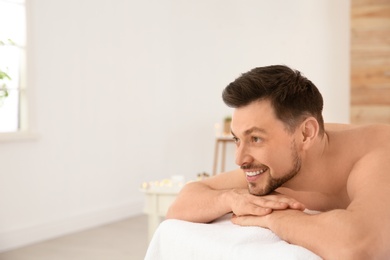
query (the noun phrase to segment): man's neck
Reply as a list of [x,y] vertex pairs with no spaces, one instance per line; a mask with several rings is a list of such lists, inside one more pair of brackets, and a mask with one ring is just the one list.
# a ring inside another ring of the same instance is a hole
[[349,203],[349,199],[346,188],[347,175],[345,167],[340,167],[339,153],[337,154],[338,148],[334,146],[337,142],[333,142],[334,134],[330,133],[325,133],[323,137],[319,138],[311,148],[302,155],[302,167],[297,175],[276,191],[293,197],[305,204],[308,208],[318,210],[326,210],[334,208],[345,208]]
[[323,189],[327,190],[326,186],[328,182],[331,178],[332,173],[328,171],[330,164],[328,160],[329,142],[329,135],[325,132],[323,136],[317,138],[314,143],[312,147],[308,150],[304,151],[301,157],[302,161],[302,165],[300,170],[298,174],[291,180],[283,186],[290,189],[300,191],[319,191]]

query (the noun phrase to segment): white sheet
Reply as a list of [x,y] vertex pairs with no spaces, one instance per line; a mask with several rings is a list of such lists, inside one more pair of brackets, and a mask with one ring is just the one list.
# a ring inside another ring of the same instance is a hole
[[146,254],[145,260],[189,260],[193,259],[210,260],[218,259],[225,260],[259,259],[308,260],[317,260],[322,258],[302,247],[290,244],[282,240],[270,230],[258,227],[244,227],[236,225],[230,222],[230,214],[210,224],[204,224],[194,223],[177,220],[165,220],[160,224],[153,237]]

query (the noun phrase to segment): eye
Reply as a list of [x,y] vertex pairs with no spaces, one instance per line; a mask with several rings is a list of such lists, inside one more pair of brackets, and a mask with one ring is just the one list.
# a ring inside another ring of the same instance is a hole
[[263,142],[262,141],[262,139],[258,137],[253,136],[252,138],[252,142],[257,143]]
[[232,141],[233,139],[234,143],[238,143],[239,141],[239,139],[238,138],[234,136],[233,138],[232,136]]

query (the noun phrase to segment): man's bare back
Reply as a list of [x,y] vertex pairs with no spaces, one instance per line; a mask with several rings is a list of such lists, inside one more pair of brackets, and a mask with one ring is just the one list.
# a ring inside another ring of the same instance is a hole
[[[203,181],[190,183],[186,185],[168,211],[167,218],[173,218],[196,222],[210,222],[228,213],[233,213],[231,222],[243,226],[258,226],[270,229],[282,239],[309,249],[326,259],[390,259],[390,209],[389,205],[390,191],[390,125],[357,126],[334,124],[324,125],[322,114],[322,96],[312,82],[298,72],[281,65],[256,68],[244,74],[226,87],[223,93],[224,102],[235,109],[232,116],[231,131],[236,144],[236,163],[240,168],[230,172],[219,174]],[[314,216],[303,212],[305,208],[322,212]]]
[[[234,212],[233,223],[245,226],[255,225],[269,228],[282,238],[291,243],[301,245],[326,258],[342,257],[342,259],[387,259],[390,255],[388,242],[390,231],[390,209],[388,202],[390,195],[390,175],[387,170],[390,166],[390,144],[390,126],[386,125],[358,126],[332,124],[326,126],[325,143],[323,153],[293,178],[270,195],[258,197],[249,194],[244,171],[240,169],[227,173],[223,173],[198,183],[188,183],[169,211],[167,217],[197,222],[209,222],[229,212]],[[305,215],[294,215],[304,208],[324,212],[323,219],[315,220],[310,225],[310,219],[304,219]],[[337,240],[335,236],[340,240],[345,241],[349,239],[359,247],[356,251]],[[312,230],[316,230],[325,234],[319,237],[311,238]],[[272,219],[280,222],[271,222],[269,216],[276,216]],[[297,228],[293,229],[291,223],[295,223]],[[308,241],[301,238],[308,236]],[[356,243],[361,240],[367,243]],[[314,240],[320,242],[312,244]],[[224,198],[227,202],[221,202]],[[355,233],[350,229],[356,229]]]
[[[294,190],[281,187],[276,192],[290,196],[301,202],[308,208],[313,210],[324,211],[335,209],[346,209],[351,201],[347,188],[348,181],[352,170],[354,167],[358,168],[360,159],[364,158],[364,156],[377,150],[387,151],[390,159],[390,125],[368,125],[364,126],[341,124],[326,124],[325,128],[328,140],[328,151],[324,154],[322,163],[318,167],[318,173],[332,181],[328,184],[327,180],[318,179],[315,185],[311,185],[307,190]],[[362,175],[368,175],[374,179],[377,173],[370,171],[368,172],[358,172]]]

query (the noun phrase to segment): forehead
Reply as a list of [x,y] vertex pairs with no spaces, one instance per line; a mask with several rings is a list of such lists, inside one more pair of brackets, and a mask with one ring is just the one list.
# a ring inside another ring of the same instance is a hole
[[259,128],[265,133],[275,133],[280,131],[284,131],[285,127],[283,123],[276,117],[275,113],[270,101],[266,100],[259,101],[255,101],[251,103],[246,106],[235,109],[232,116],[232,133],[237,134],[243,133],[251,129],[255,128]]

